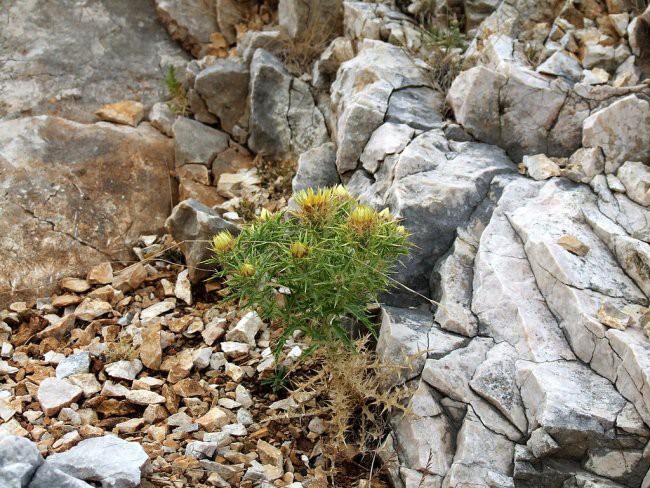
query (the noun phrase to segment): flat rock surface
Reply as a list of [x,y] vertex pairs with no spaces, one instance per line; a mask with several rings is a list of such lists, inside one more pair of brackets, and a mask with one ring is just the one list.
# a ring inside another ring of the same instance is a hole
[[161,231],[173,199],[167,168],[172,166],[173,151],[171,142],[146,124],[136,129],[102,123],[89,125],[72,122],[56,117],[40,116],[0,122],[0,228],[11,230],[0,235],[0,303],[10,299],[6,292],[17,291],[14,297],[44,295],[61,276],[86,272],[90,266],[115,259],[131,259],[130,244],[141,235]]
[[156,17],[153,2],[122,0],[95,0],[80,2],[73,0],[29,0],[17,2],[2,0],[0,4],[0,63],[3,67],[0,73],[0,119],[25,115],[54,114],[75,120],[87,122],[97,120],[93,114],[101,105],[126,99],[141,101],[148,107],[163,97],[165,68],[171,63],[181,66],[186,58],[180,47],[171,40]]

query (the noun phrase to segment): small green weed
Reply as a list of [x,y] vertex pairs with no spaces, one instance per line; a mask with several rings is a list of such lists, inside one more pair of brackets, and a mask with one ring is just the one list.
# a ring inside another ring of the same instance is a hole
[[170,65],[164,80],[170,99],[167,103],[170,108],[175,114],[185,116],[189,113],[189,104],[186,93],[181,82],[177,79],[176,70],[174,66]]

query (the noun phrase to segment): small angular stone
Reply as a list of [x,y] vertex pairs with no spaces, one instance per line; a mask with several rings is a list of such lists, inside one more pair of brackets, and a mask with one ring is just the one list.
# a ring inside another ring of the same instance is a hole
[[126,100],[111,104],[106,104],[94,113],[102,120],[136,127],[142,119],[144,115],[144,107],[142,103],[134,101]]
[[575,255],[580,257],[584,257],[589,251],[589,247],[573,235],[566,234],[558,239],[557,243],[569,252]]
[[620,330],[625,330],[632,322],[632,318],[627,314],[617,308],[609,302],[603,302],[598,311],[598,320],[608,327]]
[[89,272],[86,279],[91,284],[108,284],[112,283],[113,279],[113,271],[112,266],[110,262],[106,262],[98,265],[92,268]]
[[37,394],[37,398],[44,413],[49,416],[55,415],[63,408],[68,406],[79,399],[83,393],[82,389],[65,380],[50,377],[43,380],[39,386]]

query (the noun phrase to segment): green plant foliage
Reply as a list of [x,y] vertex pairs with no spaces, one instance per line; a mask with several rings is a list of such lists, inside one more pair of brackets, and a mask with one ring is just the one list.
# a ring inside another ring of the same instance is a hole
[[240,302],[240,306],[256,309],[262,318],[277,321],[283,326],[283,332],[276,346],[276,355],[295,331],[301,331],[313,340],[309,352],[322,344],[343,343],[351,347],[352,341],[349,332],[342,324],[346,317],[362,322],[372,331],[366,304],[376,301],[378,293],[390,288],[392,273],[399,257],[408,253],[408,233],[386,210],[378,212],[361,204],[342,187],[327,189],[302,191],[296,195],[297,210],[269,214],[265,210],[254,223],[247,225],[236,238],[224,231],[213,238],[214,261],[222,267],[216,276],[225,277],[232,297]]
[[187,96],[181,82],[178,80],[175,67],[170,64],[164,80],[170,98],[168,105],[175,114],[184,116],[189,113]]
[[460,28],[460,23],[456,20],[452,18],[447,28],[431,27],[432,28],[422,30],[423,35],[423,39],[426,44],[430,44],[442,49],[447,53],[455,49],[459,49],[463,52],[467,49],[467,44]]

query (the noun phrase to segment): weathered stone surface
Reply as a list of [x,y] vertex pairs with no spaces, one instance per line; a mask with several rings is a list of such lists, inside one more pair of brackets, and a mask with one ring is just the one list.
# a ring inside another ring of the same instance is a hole
[[617,174],[618,178],[624,186],[627,194],[630,199],[641,205],[648,207],[650,206],[650,169],[647,164],[636,161],[627,161],[618,169]]
[[[574,355],[565,340],[555,318],[545,303],[534,277],[524,249],[506,215],[537,194],[539,184],[517,178],[506,186],[490,221],[481,238],[475,262],[472,309],[481,324],[481,329],[498,341],[506,341],[516,348],[520,357],[537,361],[549,361],[561,359],[573,359]],[[566,253],[559,245],[555,245]]]
[[0,438],[0,479],[6,487],[20,487],[27,486],[38,468],[43,463],[43,459],[38,450],[37,446],[27,439],[20,437],[8,435],[2,435]]
[[[336,118],[337,168],[341,174],[356,169],[362,152],[371,135],[384,122],[392,92],[407,87],[430,87],[425,74],[406,54],[401,48],[385,43],[378,42],[364,45],[356,57],[341,64],[336,81],[332,86],[332,101]],[[431,112],[435,113],[435,107],[431,107]]]
[[[131,247],[140,235],[160,232],[172,200],[168,171],[173,157],[169,140],[143,123],[137,129],[102,123],[87,125],[45,116],[0,122],[0,226],[15,231],[0,236],[0,253],[3,257],[0,267],[0,292],[37,288],[39,297],[51,290],[60,277],[86,272],[90,266],[109,260],[131,259]],[[0,301],[32,296],[34,291],[19,291],[13,296],[0,293]]]
[[185,117],[178,117],[172,128],[174,139],[175,163],[176,167],[180,167],[187,164],[201,164],[210,168],[216,155],[224,151],[228,148],[229,139],[227,134],[196,121]]
[[56,370],[56,375],[57,379],[63,379],[75,374],[88,373],[90,366],[90,354],[87,352],[81,352],[79,353],[73,354],[67,357],[58,364]]
[[173,137],[173,133],[172,128],[175,121],[176,117],[172,110],[166,102],[158,102],[153,105],[149,113],[148,118],[152,126],[156,128],[166,136]]
[[134,360],[120,360],[106,365],[105,370],[108,375],[114,378],[127,380],[131,381],[135,379],[135,378],[142,369],[143,365],[139,358]]
[[78,387],[65,380],[50,377],[43,380],[39,386],[37,394],[37,398],[45,415],[52,416],[56,415],[61,409],[68,406],[77,400],[82,396],[83,391]]
[[140,347],[140,358],[144,366],[154,370],[159,368],[162,360],[161,333],[160,321],[156,320],[146,326],[142,332],[142,343]]
[[583,126],[582,144],[586,147],[597,147],[601,148],[607,160],[606,167],[606,172],[614,172],[626,161],[639,161],[645,163],[650,163],[650,103],[634,95],[630,95],[592,114],[584,121]]
[[314,188],[312,189],[331,187],[340,183],[340,179],[336,167],[336,148],[334,144],[330,142],[311,149],[301,154],[298,160],[298,168],[295,176],[292,181],[292,188],[295,193],[308,188]]
[[381,320],[381,325],[379,333],[379,338],[376,349],[380,359],[387,364],[408,364],[409,368],[396,372],[395,383],[407,381],[420,374],[427,358],[429,345],[428,335],[433,326],[433,321],[430,313],[418,310],[402,309],[391,307],[382,307]]
[[514,441],[519,441],[522,437],[521,433],[507,420],[471,389],[469,383],[475,373],[478,366],[485,360],[487,352],[495,344],[491,338],[474,338],[467,346],[457,349],[438,359],[427,359],[422,374],[422,379],[439,391],[454,400],[470,404],[484,425],[494,432],[501,434]]
[[12,3],[3,9],[6,23],[0,43],[0,64],[4,65],[0,78],[0,118],[13,117],[22,114],[38,115],[51,113],[73,120],[90,123],[95,120],[93,113],[101,104],[127,99],[139,100],[147,107],[164,97],[164,78],[166,66],[170,62],[182,64],[185,57],[180,48],[173,43],[157,20],[152,3],[144,2],[136,4],[127,0],[119,0],[108,2],[93,2],[80,6],[72,0],[67,0],[51,4],[39,0],[31,2]]
[[560,176],[560,168],[554,161],[542,154],[538,154],[533,156],[523,156],[522,165],[526,170],[528,175],[535,180],[545,180],[555,176]]
[[130,100],[102,105],[95,113],[101,120],[127,125],[135,127],[138,125],[144,116],[144,107],[142,103]]
[[220,218],[216,212],[195,200],[189,199],[180,203],[173,209],[172,213],[165,223],[165,228],[179,244],[179,248],[185,257],[189,272],[189,280],[196,283],[209,275],[209,271],[203,271],[207,268],[204,261],[211,256],[210,245],[211,239],[221,231],[227,230],[234,234],[238,233],[238,227]]
[[453,456],[453,431],[451,423],[444,414],[442,409],[432,395],[432,390],[426,383],[421,381],[410,401],[406,412],[395,427],[395,434],[398,440],[396,448],[410,468],[442,478],[450,467]]
[[250,115],[249,124],[250,136],[247,144],[256,152],[268,156],[283,157],[293,154],[299,154],[311,148],[325,143],[329,139],[322,112],[316,107],[308,85],[304,82],[291,76],[276,56],[263,49],[258,49],[253,56],[250,69]]
[[343,8],[343,0],[325,0],[315,3],[308,3],[301,0],[280,0],[278,7],[278,11],[279,25],[290,38],[297,38],[304,34],[307,30],[311,29],[316,30],[316,34],[310,34],[315,37],[312,42],[318,43],[321,38],[325,38],[342,30]]
[[397,124],[405,124],[417,130],[427,130],[442,126],[442,114],[444,101],[440,93],[428,87],[423,86],[421,87],[407,87],[399,89],[393,91],[389,98],[385,121]]
[[106,436],[87,439],[81,442],[66,452],[49,456],[45,462],[46,466],[54,468],[78,479],[92,481],[99,481],[102,487],[129,488],[139,486],[142,473],[149,459],[145,451],[138,443],[125,441],[113,435],[104,435]]
[[387,156],[400,153],[410,142],[415,134],[415,130],[406,124],[397,124],[389,122],[383,124],[373,132],[364,149],[360,157],[363,168],[371,174],[376,172]]
[[586,366],[576,361],[544,363],[538,364],[523,361],[517,364],[517,381],[529,419],[531,429],[542,427],[562,448],[565,455],[579,457],[592,447],[601,447],[609,435],[609,431],[615,424],[617,415],[627,403],[608,380],[596,374]]
[[518,358],[517,351],[507,341],[498,344],[488,352],[486,359],[476,370],[469,384],[474,391],[493,405],[522,432],[527,432],[527,421],[519,391],[516,384],[516,371],[515,364]]
[[452,465],[444,480],[443,487],[458,488],[475,485],[497,487],[510,487],[514,486],[511,478],[514,449],[515,444],[503,436],[495,433],[485,427],[472,408],[469,406],[456,440],[456,450]]
[[252,311],[242,317],[237,323],[226,335],[226,340],[246,343],[254,348],[256,344],[255,338],[263,324],[262,320],[256,312]]
[[211,65],[197,75],[194,84],[194,88],[204,101],[209,111],[218,117],[222,128],[231,135],[235,126],[245,114],[247,106],[247,100],[249,85],[249,73],[248,66],[241,60],[235,59],[218,59]]
[[195,57],[200,57],[206,44],[210,44],[210,35],[218,30],[216,12],[213,2],[204,0],[155,0],[157,14],[172,38],[178,42]]

